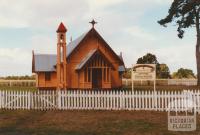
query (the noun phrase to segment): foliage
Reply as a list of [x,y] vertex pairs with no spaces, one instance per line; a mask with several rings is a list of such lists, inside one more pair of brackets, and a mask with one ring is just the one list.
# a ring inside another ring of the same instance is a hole
[[148,53],[142,57],[138,58],[137,63],[138,64],[156,64],[156,72],[157,78],[170,78],[170,72],[168,66],[165,64],[159,64],[158,60],[157,59],[156,55],[149,53]]
[[158,66],[160,66],[159,70],[158,73],[159,71],[158,76],[159,78],[163,78],[168,79],[166,78],[171,78],[170,73],[169,67],[165,64],[161,64]]
[[13,76],[1,77],[1,79],[10,80],[35,80],[35,76],[34,75],[30,76],[26,75],[24,76]]
[[138,64],[158,64],[157,57],[154,55],[150,53],[148,53],[142,57],[138,58],[137,63]]
[[165,18],[158,21],[159,24],[165,26],[165,28],[167,23],[175,22],[178,27],[177,29],[179,38],[183,38],[184,34],[184,29],[187,28],[191,27],[195,25],[198,27],[200,27],[196,25],[199,25],[199,17],[200,5],[200,1],[198,0],[174,0],[168,12],[168,14]]
[[181,68],[179,69],[178,70],[178,71],[173,73],[172,76],[174,78],[182,79],[185,78],[196,78],[196,77],[193,72],[192,70],[188,69]]
[[168,14],[165,18],[158,21],[159,24],[165,26],[163,27],[167,27],[166,23],[167,24],[173,22],[175,22],[176,27],[177,25],[178,36],[179,38],[183,38],[184,36],[185,29],[192,27],[195,27],[196,29],[197,36],[196,51],[196,56],[197,72],[197,76],[198,82],[197,80],[197,85],[200,86],[200,47],[200,25],[199,21],[200,15],[200,0],[174,0],[171,5],[170,10],[169,8]]
[[131,77],[131,68],[126,68],[126,70],[123,74],[123,78],[130,79]]

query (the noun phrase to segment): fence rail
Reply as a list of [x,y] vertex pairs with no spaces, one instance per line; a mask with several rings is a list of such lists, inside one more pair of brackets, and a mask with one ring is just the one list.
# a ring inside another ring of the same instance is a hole
[[[196,86],[197,84],[197,79],[156,79],[156,84],[159,85],[163,85],[167,86],[174,85],[191,86]],[[138,81],[139,80],[135,81],[134,80],[134,84],[138,86],[142,86],[153,85],[153,81],[148,81],[144,80]],[[122,82],[124,86],[131,86],[132,84],[132,83],[131,79],[123,79]]]
[[[156,79],[157,86],[158,85],[178,85],[193,86],[197,85],[197,79]],[[9,87],[15,86],[26,87],[35,87],[36,85],[36,80],[0,80],[0,86]],[[142,80],[144,81],[134,81],[134,84],[137,85],[142,86],[147,85],[151,85],[149,84],[153,85],[153,82],[149,81],[146,81]],[[123,79],[122,82],[124,86],[131,86],[132,81],[130,80],[132,79]]]
[[53,90],[45,91],[9,91],[3,90],[5,91],[0,91],[0,109],[29,109],[48,110],[52,110],[56,109],[61,110],[147,110],[164,111],[168,111],[170,103],[174,102],[173,106],[171,106],[171,110],[178,112],[185,111],[185,106],[190,107],[190,103],[184,102],[188,99],[196,104],[196,108],[197,112],[200,112],[200,91],[197,90],[193,91],[178,92],[174,91],[155,91],[157,92],[149,91],[126,91],[122,90],[118,91],[106,90],[97,91],[91,90],[92,91],[80,90],[73,90],[57,91]]

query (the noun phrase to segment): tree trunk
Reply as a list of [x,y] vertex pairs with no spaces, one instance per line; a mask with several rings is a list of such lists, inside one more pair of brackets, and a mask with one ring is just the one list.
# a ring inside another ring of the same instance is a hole
[[197,85],[200,86],[200,37],[197,37],[196,51],[196,57],[197,71],[197,76],[198,82],[197,80]]
[[199,20],[199,16],[200,8],[198,8],[196,12],[196,27],[197,37],[196,52],[196,57],[197,71],[197,77],[198,81],[197,82],[197,86],[200,86],[200,31]]

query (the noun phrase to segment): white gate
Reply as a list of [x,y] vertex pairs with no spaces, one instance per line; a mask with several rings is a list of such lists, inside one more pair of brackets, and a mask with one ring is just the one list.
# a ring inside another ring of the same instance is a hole
[[59,108],[58,107],[58,102],[57,104],[58,97],[57,99],[58,95],[57,96],[58,92],[54,90],[50,91],[41,91],[33,92],[31,96],[32,102],[31,108],[34,109],[46,110],[50,110],[51,108],[51,110]]

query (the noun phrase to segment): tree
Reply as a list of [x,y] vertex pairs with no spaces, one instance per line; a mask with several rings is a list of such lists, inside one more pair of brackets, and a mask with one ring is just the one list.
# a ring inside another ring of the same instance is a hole
[[130,79],[131,77],[131,68],[126,68],[125,72],[123,74],[123,78]]
[[8,76],[3,78],[3,79],[10,80],[35,80],[36,76],[35,78],[35,75],[30,76],[26,75],[24,76]]
[[166,78],[171,78],[170,73],[169,67],[165,64],[160,64],[159,67],[160,65],[160,70],[158,76],[158,78],[163,78],[168,79]]
[[178,28],[177,27],[178,36],[179,38],[183,38],[184,34],[186,28],[195,27],[196,29],[197,36],[196,51],[196,57],[197,73],[197,77],[198,81],[197,85],[200,86],[200,27],[199,23],[200,13],[200,0],[174,0],[171,5],[170,10],[169,8],[168,14],[165,18],[158,21],[159,24],[164,26],[164,27],[168,26],[166,24],[173,22],[175,22]]
[[192,70],[188,69],[181,68],[179,69],[178,70],[178,71],[173,73],[172,77],[175,78],[181,79],[184,78],[196,78]]
[[148,53],[147,54],[140,58],[138,58],[137,63],[138,64],[158,64],[157,58],[154,54]]
[[159,64],[159,63],[157,59],[156,55],[149,53],[148,53],[142,57],[138,58],[137,63],[138,64],[156,64],[156,72],[157,78],[169,78],[170,76],[170,72],[168,66],[165,64]]

